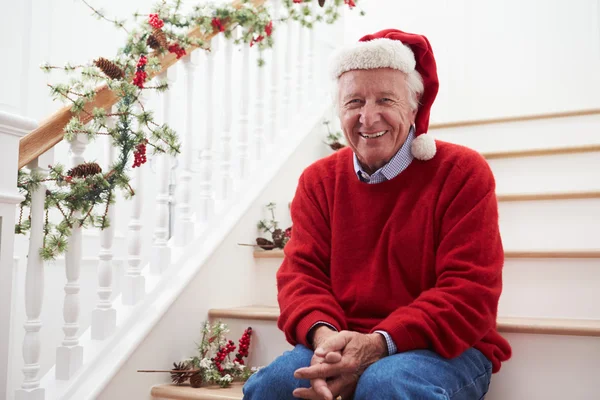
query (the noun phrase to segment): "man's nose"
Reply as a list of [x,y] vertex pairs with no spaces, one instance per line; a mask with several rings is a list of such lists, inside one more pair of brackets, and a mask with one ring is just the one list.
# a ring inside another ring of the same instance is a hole
[[374,125],[378,121],[380,117],[379,110],[376,104],[368,102],[364,104],[361,110],[360,118],[359,120],[361,124],[365,127],[370,127]]

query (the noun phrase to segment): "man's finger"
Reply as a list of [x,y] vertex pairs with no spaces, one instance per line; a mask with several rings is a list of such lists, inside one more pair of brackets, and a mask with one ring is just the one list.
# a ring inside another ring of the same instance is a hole
[[325,357],[324,361],[331,364],[340,362],[342,360],[342,356],[340,352],[329,352]]
[[293,396],[299,398],[309,400],[333,400],[333,397],[330,393],[328,398],[326,395],[325,397],[315,392],[315,391],[312,387],[310,388],[298,388],[293,391]]
[[353,337],[345,332],[340,332],[340,333],[329,338],[319,345],[319,346],[314,352],[315,355],[321,357],[326,357],[327,354],[331,352],[341,352],[352,338]]
[[315,380],[311,380],[311,386],[317,394],[321,396],[320,398],[327,399],[334,397],[328,386],[328,383],[324,380],[326,379],[313,379]]
[[345,373],[352,372],[347,366],[342,365],[342,363],[328,364],[330,363],[323,363],[298,369],[294,372],[294,377],[298,379],[317,379],[319,378],[324,379],[341,375]]

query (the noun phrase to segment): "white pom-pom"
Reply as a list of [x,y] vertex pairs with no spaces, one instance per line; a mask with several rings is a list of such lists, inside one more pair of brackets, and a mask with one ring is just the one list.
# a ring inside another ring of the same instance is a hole
[[436,152],[436,146],[435,139],[431,135],[427,134],[421,134],[416,137],[413,141],[411,147],[411,151],[413,156],[419,160],[426,161],[431,159],[435,156]]

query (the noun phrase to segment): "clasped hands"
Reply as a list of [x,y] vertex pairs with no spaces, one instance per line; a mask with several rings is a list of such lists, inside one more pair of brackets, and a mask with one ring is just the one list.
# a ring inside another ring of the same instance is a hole
[[366,368],[383,357],[387,354],[387,348],[384,337],[378,333],[370,334],[364,334],[348,331],[335,332],[322,325],[315,333],[313,342],[315,350],[309,367],[301,368],[295,371],[294,377],[298,379],[309,379],[311,383],[311,388],[299,388],[293,391],[293,395],[298,398],[310,400],[332,400],[339,396],[343,399],[351,399],[359,378]]

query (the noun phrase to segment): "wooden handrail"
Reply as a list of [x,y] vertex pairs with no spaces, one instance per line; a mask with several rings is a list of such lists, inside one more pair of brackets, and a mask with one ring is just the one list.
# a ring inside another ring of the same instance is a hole
[[504,194],[496,196],[499,202],[510,202],[533,201],[556,200],[570,200],[593,199],[600,198],[600,191],[587,191],[583,192],[574,192],[552,193],[542,193],[520,194]]
[[[44,121],[34,130],[27,135],[20,139],[19,158],[19,168],[22,168],[29,163],[53,147],[63,139],[64,134],[63,129],[69,121],[75,114],[71,112],[71,106],[65,106],[57,111]],[[107,109],[116,103],[118,99],[114,92],[109,89],[107,85],[102,85],[97,90],[97,94],[92,100],[88,102],[84,108],[85,112],[80,112],[79,117],[84,124],[88,122],[92,119],[91,115],[93,108],[100,108]],[[149,79],[165,71],[172,66],[178,61],[175,53],[168,53],[160,56],[161,71],[149,73]],[[198,26],[190,30],[187,35],[190,38],[200,38],[207,42],[220,32],[214,32],[208,35],[204,36]],[[267,0],[250,0],[256,6],[262,6]],[[243,5],[241,0],[236,0],[231,4],[235,8],[239,8]],[[191,46],[190,51],[199,47]]]
[[477,120],[465,121],[461,121],[442,123],[434,123],[429,126],[429,130],[439,130],[452,128],[463,127],[486,125],[505,123],[520,122],[539,120],[561,118],[595,115],[600,114],[600,109],[588,109],[586,110],[581,110],[560,112],[541,114],[526,115],[520,116],[494,118]]

